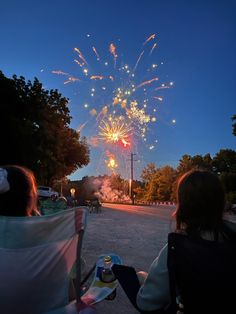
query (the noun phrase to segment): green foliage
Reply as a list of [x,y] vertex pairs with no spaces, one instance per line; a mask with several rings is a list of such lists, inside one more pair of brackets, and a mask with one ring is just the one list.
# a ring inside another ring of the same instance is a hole
[[216,155],[213,159],[212,163],[213,167],[213,170],[217,173],[227,172],[231,172],[236,173],[236,151],[234,151],[230,149],[221,149]]
[[173,182],[175,182],[176,176],[176,170],[169,166],[165,166],[165,167],[160,168],[158,175],[157,182],[157,194],[158,200],[163,201],[168,201],[172,199],[172,190]]
[[165,166],[155,170],[153,173],[149,172],[149,181],[147,182],[145,191],[144,196],[144,200],[149,202],[158,201],[167,201],[171,199],[172,197],[172,185],[176,178],[176,170],[169,166]]
[[211,170],[212,168],[212,159],[209,153],[204,156],[198,155],[193,156],[187,155],[183,155],[179,162],[179,164],[177,168],[177,171],[179,176],[195,168],[199,168],[207,170]]
[[158,169],[154,163],[149,163],[142,171],[141,175],[141,179],[146,183],[148,183],[151,179],[154,174],[158,171]]
[[143,200],[144,198],[145,193],[145,189],[143,187],[139,186],[138,186],[133,189],[136,200]]
[[145,185],[144,191],[140,191],[140,195],[142,195],[144,201],[150,202],[155,201],[163,201],[176,200],[176,194],[178,178],[188,171],[194,169],[203,169],[216,172],[221,174],[221,179],[225,188],[226,196],[230,199],[234,199],[234,195],[236,190],[236,152],[229,149],[221,149],[213,159],[210,155],[211,154],[190,156],[186,154],[182,156],[176,169],[174,169],[168,166],[164,167],[158,169],[154,164],[149,164],[144,169],[141,176],[144,181]]
[[177,168],[177,171],[179,175],[181,175],[190,170],[193,168],[193,163],[192,159],[190,155],[185,154],[185,156],[184,154],[180,160],[179,159],[179,164]]
[[125,186],[124,183],[125,185],[125,180],[121,178],[120,174],[112,174],[110,177],[110,186],[114,191],[114,189],[117,190],[124,191]]
[[23,165],[31,169],[35,173],[38,183],[47,185],[58,179],[70,174],[79,168],[89,163],[89,151],[85,138],[81,139],[79,134],[74,130],[69,127],[71,119],[67,105],[69,100],[65,98],[56,90],[45,90],[37,78],[34,79],[33,83],[30,81],[26,82],[24,77],[17,78],[14,74],[13,79],[6,78],[2,72],[0,72],[0,123],[1,145],[6,148],[1,151],[0,160],[0,164],[16,164]]

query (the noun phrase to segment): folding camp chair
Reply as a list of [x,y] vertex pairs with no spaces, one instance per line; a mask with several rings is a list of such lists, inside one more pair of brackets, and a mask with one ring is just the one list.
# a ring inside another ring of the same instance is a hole
[[[81,313],[95,313],[94,309],[81,302],[80,285],[81,276],[80,265],[81,251],[83,235],[86,223],[87,208],[73,208],[68,210],[62,211],[48,216],[30,217],[6,217],[0,216],[0,313],[9,314],[38,314],[46,313],[50,314]],[[68,294],[70,281],[69,274],[76,260],[76,300],[70,303]]]
[[210,241],[199,238],[191,238],[182,234],[170,233],[168,239],[168,264],[173,307],[176,303],[180,303],[180,310],[185,314],[195,314],[225,313],[236,313],[235,296],[235,291],[234,287],[236,282],[236,243],[234,239],[222,242]]
[[236,243],[235,234],[224,228],[224,233],[227,238],[223,242],[204,240],[200,238],[189,237],[182,234],[170,233],[168,237],[168,266],[171,296],[171,304],[164,309],[148,312],[142,311],[137,307],[136,298],[139,288],[139,283],[134,268],[122,265],[114,265],[112,268],[119,282],[130,301],[133,305],[140,313],[153,314],[174,314],[178,313],[191,314],[227,314],[236,312],[235,298],[236,268]]

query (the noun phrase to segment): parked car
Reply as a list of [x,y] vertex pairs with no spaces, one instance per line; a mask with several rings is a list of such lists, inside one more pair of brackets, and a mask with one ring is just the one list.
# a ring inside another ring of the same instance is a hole
[[59,193],[58,192],[53,190],[51,187],[45,186],[38,186],[38,196],[41,197],[45,197],[52,198],[50,197],[54,196],[58,197],[59,195]]

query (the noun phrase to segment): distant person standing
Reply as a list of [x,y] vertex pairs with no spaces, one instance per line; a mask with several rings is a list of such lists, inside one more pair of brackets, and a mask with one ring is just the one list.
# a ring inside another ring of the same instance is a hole
[[37,208],[38,199],[36,181],[34,175],[32,171],[22,166],[14,165],[9,165],[5,166],[0,166],[0,216],[27,216],[40,215],[40,214]]

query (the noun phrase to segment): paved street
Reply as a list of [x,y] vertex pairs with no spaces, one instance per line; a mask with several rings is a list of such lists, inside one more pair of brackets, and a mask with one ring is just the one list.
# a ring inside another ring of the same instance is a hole
[[[167,239],[167,234],[170,230],[172,225],[171,215],[174,209],[174,206],[169,206],[161,205],[157,207],[107,204],[103,204],[102,213],[100,214],[93,213],[88,215],[88,224],[84,239],[83,252],[83,257],[85,258],[88,268],[92,265],[100,254],[113,252],[119,255],[123,260],[124,264],[131,265],[135,267],[137,271],[142,270],[148,271],[150,265]],[[99,314],[108,314],[115,313],[133,314],[138,313],[129,302],[127,298],[120,287],[117,290],[117,298],[113,301],[103,301],[96,306]]]

